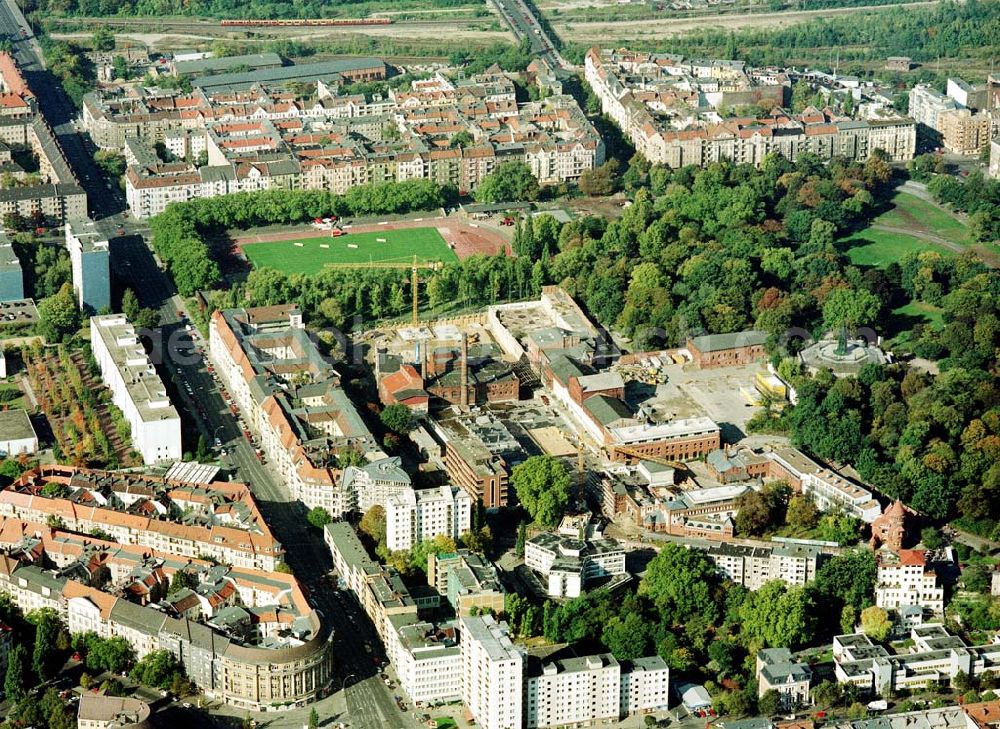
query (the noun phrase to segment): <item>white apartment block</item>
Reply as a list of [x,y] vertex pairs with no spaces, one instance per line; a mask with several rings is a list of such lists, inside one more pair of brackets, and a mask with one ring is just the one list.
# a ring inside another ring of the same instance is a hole
[[346,500],[350,502],[353,510],[364,514],[376,504],[385,507],[390,496],[412,490],[410,475],[401,467],[401,460],[397,456],[378,460],[360,467],[352,466],[345,467],[342,482]]
[[585,541],[550,533],[543,533],[529,539],[525,545],[525,565],[544,578],[549,596],[557,597],[578,597],[583,591],[587,582],[600,578],[625,574],[625,550],[614,539],[601,539]]
[[936,573],[927,566],[927,553],[922,550],[900,550],[898,555],[886,550],[878,554],[878,565],[876,591],[876,604],[887,610],[896,610],[905,606],[918,606],[936,615],[944,614],[944,588],[939,584]]
[[102,379],[112,392],[114,404],[120,409],[129,425],[134,450],[139,453],[147,465],[170,460],[181,460],[182,454],[180,418],[168,397],[164,386],[147,355],[132,326],[123,314],[90,317],[91,345],[94,357],[102,374]]
[[664,660],[658,656],[649,656],[622,662],[620,682],[620,717],[667,709],[670,697],[669,680],[669,668]]
[[794,486],[799,485],[803,494],[810,496],[817,507],[824,511],[840,511],[870,524],[881,514],[881,507],[869,490],[820,465],[794,448],[778,448],[767,456],[784,471],[782,477],[786,477]]
[[823,555],[816,547],[791,544],[769,547],[753,547],[723,542],[708,548],[705,553],[713,562],[721,575],[751,590],[757,590],[769,581],[780,580],[791,586],[802,586],[814,580]]
[[462,701],[481,729],[521,729],[524,723],[522,697],[526,656],[510,641],[507,623],[499,623],[490,615],[477,616],[464,616],[460,618],[460,641],[462,661]]
[[958,105],[954,99],[937,91],[931,87],[923,84],[918,84],[909,91],[909,115],[918,123],[934,129],[938,129],[938,116],[943,112],[956,109]]
[[410,489],[390,495],[385,502],[387,547],[391,550],[406,550],[423,541],[442,535],[456,540],[471,528],[472,499],[463,489],[445,485],[438,488],[421,490]]
[[532,666],[526,681],[525,692],[525,725],[530,728],[581,724],[618,718],[620,710],[620,665],[613,655],[608,653],[576,658],[569,658]]
[[403,689],[413,702],[427,704],[440,701],[445,702],[461,700],[462,658],[457,639],[456,624],[438,625],[420,621],[412,613],[388,616],[391,627],[387,632],[388,637],[386,645],[387,655],[393,666]]

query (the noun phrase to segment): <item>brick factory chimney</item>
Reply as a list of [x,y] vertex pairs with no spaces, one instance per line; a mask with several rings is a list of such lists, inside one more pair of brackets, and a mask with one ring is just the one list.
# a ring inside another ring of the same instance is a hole
[[463,332],[461,340],[460,369],[460,374],[461,398],[460,403],[462,407],[468,407],[468,342],[467,335]]

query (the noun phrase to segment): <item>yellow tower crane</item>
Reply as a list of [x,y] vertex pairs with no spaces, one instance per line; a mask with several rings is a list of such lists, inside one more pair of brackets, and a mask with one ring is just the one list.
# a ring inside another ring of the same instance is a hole
[[412,262],[392,261],[370,261],[366,263],[330,263],[325,266],[337,269],[411,269],[412,315],[412,322],[415,326],[419,322],[418,303],[419,299],[418,294],[419,279],[418,270],[426,270],[437,271],[443,267],[442,261],[430,261],[420,262],[414,254]]

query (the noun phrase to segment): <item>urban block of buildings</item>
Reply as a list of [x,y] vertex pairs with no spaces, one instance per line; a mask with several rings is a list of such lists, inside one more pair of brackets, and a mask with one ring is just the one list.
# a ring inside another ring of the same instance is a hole
[[180,460],[182,456],[181,427],[180,418],[169,397],[133,326],[123,313],[90,317],[90,338],[93,355],[101,372],[102,379],[111,391],[114,404],[121,410],[129,427],[133,447],[147,465],[173,460]]
[[[185,483],[134,475],[45,466],[27,473],[0,494],[0,590],[24,611],[50,607],[58,613],[72,633],[92,631],[104,637],[120,636],[130,643],[140,658],[155,649],[173,652],[190,679],[210,697],[245,711],[273,711],[306,704],[328,692],[333,672],[330,632],[310,605],[294,577],[275,570],[284,552],[270,534],[245,486],[228,483]],[[187,588],[171,587],[176,572],[188,573]]]
[[[16,213],[35,224],[42,225],[49,223],[62,224],[65,220],[85,217],[88,211],[86,193],[78,183],[52,130],[39,109],[36,97],[28,85],[14,58],[8,52],[0,52],[0,165],[17,183],[0,190],[0,216]],[[29,151],[38,167],[37,171],[29,173],[11,160],[11,148],[19,148]]]
[[457,615],[470,614],[474,608],[482,612],[490,611],[501,614],[505,608],[504,591],[497,568],[484,557],[476,553],[465,549],[452,553],[429,554],[427,567],[428,584],[435,589],[445,598]]
[[[425,178],[469,192],[502,161],[525,161],[543,185],[572,181],[604,161],[604,142],[571,96],[561,94],[518,105],[513,82],[496,67],[468,79],[453,80],[439,73],[403,89],[391,89],[386,97],[341,93],[342,83],[385,76],[385,64],[377,59],[358,59],[196,78],[192,93],[133,87],[116,95],[92,93],[84,101],[83,122],[99,147],[124,151],[129,167],[126,176],[126,195],[131,213],[140,219],[156,215],[170,202],[247,191],[278,188],[331,190],[339,194],[356,185]],[[356,64],[358,73],[349,77],[333,67]],[[161,141],[170,155],[161,160],[152,147]],[[303,99],[301,85],[310,87]]]
[[918,84],[909,91],[909,114],[919,124],[939,133],[943,145],[948,151],[962,155],[978,155],[1000,132],[1000,82],[991,75],[985,84],[973,86],[957,78],[948,78],[944,95],[927,84]]
[[[785,71],[746,68],[741,61],[692,61],[675,55],[592,48],[585,57],[585,75],[588,83],[601,102],[603,112],[612,118],[635,147],[648,161],[675,168],[691,164],[703,166],[726,158],[736,163],[760,164],[767,154],[777,153],[793,161],[801,153],[811,153],[827,160],[837,157],[865,160],[878,148],[896,162],[912,159],[917,141],[914,121],[899,117],[855,119],[829,109],[808,108],[795,115],[784,110],[794,75]],[[751,105],[760,111],[751,116],[725,117],[725,111]]]
[[460,488],[446,485],[435,488],[416,490],[412,489],[390,496],[385,503],[386,523],[386,545],[391,550],[408,550],[423,541],[442,535],[455,540],[471,529],[471,517],[472,501],[469,495]]
[[986,672],[996,672],[1000,666],[1000,642],[977,646],[968,646],[960,637],[951,635],[939,624],[927,623],[912,629],[910,635],[913,645],[909,652],[892,655],[881,645],[875,645],[864,633],[835,636],[833,643],[833,652],[835,676],[838,682],[854,684],[863,694],[885,696],[907,689],[921,690],[928,686],[950,686],[960,671],[975,681]]
[[252,431],[259,436],[261,447],[290,488],[292,495],[309,507],[321,507],[336,516],[355,510],[357,504],[350,480],[344,489],[344,471],[337,456],[353,450],[370,462],[387,458],[340,384],[340,376],[318,350],[305,329],[300,311],[292,305],[214,311],[210,322],[209,354],[220,376]]

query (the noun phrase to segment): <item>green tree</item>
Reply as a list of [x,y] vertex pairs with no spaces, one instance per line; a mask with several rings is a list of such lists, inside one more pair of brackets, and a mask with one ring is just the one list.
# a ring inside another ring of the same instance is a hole
[[860,538],[861,520],[844,514],[827,514],[820,519],[818,530],[821,539],[836,542],[843,546],[855,545]]
[[520,503],[534,520],[543,526],[552,527],[557,525],[570,499],[571,476],[563,463],[554,457],[543,455],[531,457],[513,468],[510,480]]
[[861,611],[861,623],[863,632],[876,642],[882,642],[886,640],[892,628],[892,623],[886,610],[877,606],[871,606]]
[[319,725],[319,716],[315,708],[312,708],[309,715],[308,720],[308,729],[318,729]]
[[177,569],[172,576],[168,588],[168,594],[172,594],[183,589],[192,589],[197,586],[198,582],[197,575],[186,569]]
[[882,302],[878,297],[866,290],[855,290],[843,288],[831,292],[823,305],[823,321],[826,328],[832,330],[837,330],[842,326],[851,331],[864,324],[876,322],[882,307]]
[[614,616],[604,626],[601,636],[601,640],[610,652],[620,661],[633,659],[648,655],[651,639],[649,623],[639,613],[630,613],[623,616]]
[[778,579],[764,585],[761,589],[750,593],[739,610],[741,633],[752,639],[758,640],[766,646],[778,646],[795,648],[809,644],[814,634],[814,605],[809,592],[800,587],[789,588]]
[[505,202],[513,202],[533,200],[537,197],[539,188],[537,180],[526,163],[518,161],[506,161],[497,166],[494,172],[483,178],[475,192],[475,197],[478,202],[494,204]]
[[131,679],[144,685],[165,690],[171,688],[178,674],[183,675],[183,670],[173,654],[169,651],[160,649],[150,652],[137,662],[130,673]]
[[386,536],[386,516],[384,508],[379,505],[374,505],[363,515],[359,523],[358,527],[361,532],[370,538],[373,544],[377,546],[385,544]]
[[620,183],[618,174],[620,165],[617,159],[611,158],[598,167],[584,171],[581,175],[578,183],[580,191],[589,196],[605,196],[610,195],[617,191]]
[[15,643],[8,656],[8,661],[4,684],[4,690],[7,699],[16,705],[25,698],[27,685],[27,651],[21,643]]
[[796,495],[790,499],[786,516],[786,520],[789,525],[796,528],[807,530],[815,527],[819,517],[819,511],[813,502],[808,496],[802,495]]
[[59,658],[57,647],[59,635],[63,628],[62,622],[55,611],[47,609],[37,611],[29,617],[29,622],[33,622],[35,626],[35,637],[32,660],[32,667],[40,682],[47,681],[57,674]]
[[94,32],[92,38],[92,44],[95,50],[100,51],[109,51],[115,49],[115,36],[107,26],[98,26]]
[[318,529],[322,529],[325,526],[333,521],[331,516],[325,508],[321,507],[315,507],[307,513],[307,520],[310,524]]
[[832,557],[824,562],[818,570],[817,575],[812,587],[817,596],[817,603],[835,606],[852,605],[857,612],[870,605],[876,582],[877,569],[873,553],[867,549],[855,549]]
[[412,414],[409,408],[405,405],[401,403],[395,403],[385,406],[380,414],[380,419],[383,425],[392,432],[399,434],[406,434],[412,427]]
[[80,326],[80,314],[71,284],[65,283],[57,293],[42,300],[38,305],[41,331],[46,338],[56,342],[61,341],[64,337],[77,331]]
[[855,632],[855,628],[857,621],[857,612],[854,606],[848,604],[843,607],[841,611],[840,622],[840,630],[842,634],[850,634]]
[[515,545],[515,552],[517,556],[523,558],[524,554],[527,534],[527,522],[523,521],[519,523]]
[[108,671],[112,673],[120,673],[128,668],[134,662],[135,653],[131,646],[124,638],[117,636],[105,639],[92,633],[85,634],[86,655],[85,662],[88,669]]
[[812,693],[814,701],[817,707],[826,708],[831,708],[841,703],[843,695],[842,689],[839,683],[829,680],[825,680],[814,689]]
[[777,714],[781,707],[781,698],[779,692],[774,689],[769,689],[758,699],[758,710],[761,715],[766,716],[773,716]]
[[674,544],[666,544],[648,564],[646,573],[640,584],[639,592],[648,596],[666,623],[678,625],[698,617],[711,623],[716,619],[718,610],[712,595],[713,587],[719,582],[715,567],[703,553]]

